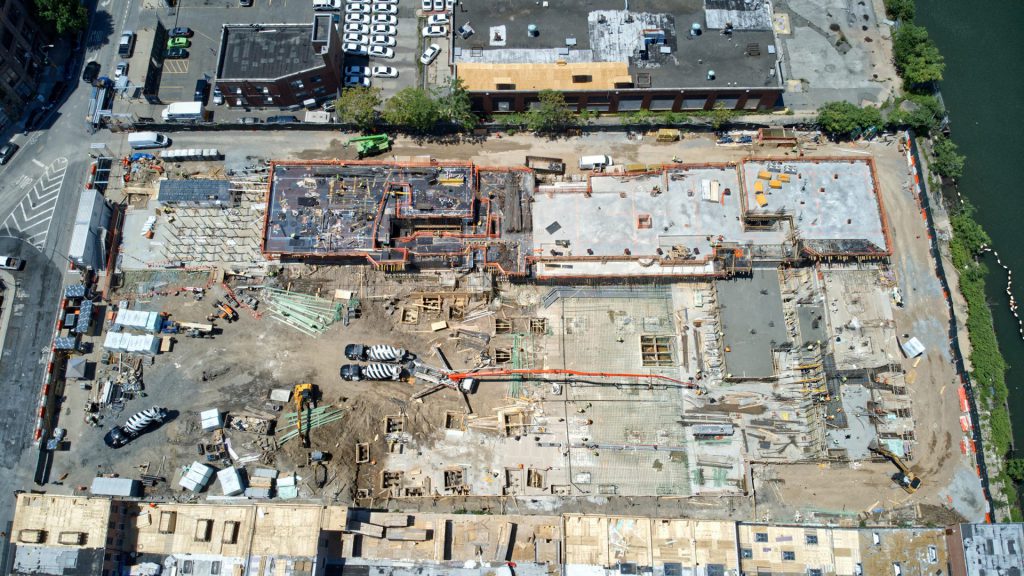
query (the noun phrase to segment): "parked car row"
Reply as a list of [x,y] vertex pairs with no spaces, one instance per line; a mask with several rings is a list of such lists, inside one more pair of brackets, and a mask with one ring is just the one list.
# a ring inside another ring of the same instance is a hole
[[[343,50],[347,55],[389,59],[394,58],[396,45],[397,27],[398,0],[378,0],[372,3],[360,0],[347,0],[345,7],[346,12],[343,27]],[[372,78],[395,78],[399,75],[397,69],[387,66],[361,66],[351,65],[344,69],[344,83],[346,87],[361,86],[370,87]],[[318,2],[338,2],[342,0],[314,0],[315,10]]]

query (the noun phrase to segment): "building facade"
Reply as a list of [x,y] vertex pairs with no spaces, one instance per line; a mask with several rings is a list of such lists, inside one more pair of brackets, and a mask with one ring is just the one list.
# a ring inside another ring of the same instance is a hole
[[335,98],[341,86],[341,72],[343,57],[341,42],[330,14],[317,14],[311,24],[275,24],[223,25],[221,37],[216,82],[228,106],[250,108],[286,108],[314,101],[318,103]]
[[44,52],[48,39],[47,33],[40,27],[31,0],[0,0],[0,128],[6,126],[17,119],[36,92],[45,66],[45,56]]

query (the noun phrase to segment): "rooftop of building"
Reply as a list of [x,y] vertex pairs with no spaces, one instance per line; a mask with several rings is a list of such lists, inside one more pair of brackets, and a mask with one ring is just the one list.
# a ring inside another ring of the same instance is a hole
[[[12,523],[12,541],[19,543],[68,548],[103,548],[106,540],[106,527],[112,511],[112,501],[105,498],[67,497],[31,494],[20,494],[17,499],[17,512]],[[60,526],[59,532],[52,529],[56,526]]]
[[[710,88],[779,86],[779,79],[773,74],[776,58],[773,32],[769,29],[744,29],[736,27],[728,34],[708,26],[721,25],[727,18],[716,12],[706,14],[701,0],[635,0],[629,3],[629,12],[623,11],[623,3],[617,0],[595,0],[585,3],[526,2],[496,1],[463,5],[454,12],[454,27],[468,23],[475,32],[467,38],[455,34],[455,63],[540,64],[599,62],[627,62],[636,88]],[[595,89],[593,84],[571,81],[561,89]],[[657,40],[648,50],[643,50],[646,38]],[[528,34],[529,25],[537,26],[535,35]],[[692,34],[695,25],[700,25],[700,34]],[[763,18],[749,18],[753,22],[767,20]]]
[[1024,573],[1021,569],[1021,560],[1024,555],[1024,524],[1015,523],[1011,524],[961,524],[959,528],[962,537],[964,561],[967,567],[967,573],[971,575],[1000,574],[1014,575],[1018,576]]
[[312,47],[313,24],[225,24],[222,29],[218,59],[217,78],[246,80],[279,78],[323,66],[323,58]]

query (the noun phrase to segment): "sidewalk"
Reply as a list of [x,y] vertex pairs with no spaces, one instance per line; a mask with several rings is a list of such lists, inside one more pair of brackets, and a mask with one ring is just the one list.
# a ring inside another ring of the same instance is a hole
[[2,358],[6,336],[13,308],[13,304],[17,293],[17,283],[13,275],[8,270],[0,270],[0,283],[3,287],[2,302],[2,308],[0,308],[0,362]]

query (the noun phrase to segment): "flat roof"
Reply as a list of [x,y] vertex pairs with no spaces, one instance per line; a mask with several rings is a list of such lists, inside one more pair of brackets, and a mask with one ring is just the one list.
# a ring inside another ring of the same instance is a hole
[[779,282],[778,270],[774,268],[754,268],[749,277],[738,277],[717,282],[723,340],[725,347],[725,371],[734,378],[762,378],[774,375],[773,349],[787,342],[788,338]]
[[[106,544],[107,523],[110,518],[112,509],[112,501],[107,498],[72,497],[52,495],[20,494],[17,498],[17,504],[12,526],[11,542],[26,544],[20,536],[20,531],[43,531],[45,539],[43,542],[29,542],[33,545],[66,548],[104,548]],[[59,537],[62,532],[80,532],[84,537],[79,540],[82,544],[70,545],[61,543]]]
[[574,88],[574,77],[587,77],[588,81],[585,86],[589,89],[614,89],[616,84],[631,77],[628,67],[624,62],[602,62],[598,63],[577,63],[555,64],[523,63],[513,64],[491,63],[465,63],[459,65],[458,75],[464,82],[468,90],[475,91],[495,90],[498,86],[511,85],[517,90],[570,90]]
[[164,179],[159,182],[157,201],[163,203],[179,203],[226,204],[231,200],[230,183],[226,180],[198,179]]
[[224,24],[222,30],[217,75],[217,79],[274,79],[323,66],[323,57],[312,48],[313,24]]
[[[476,32],[468,38],[455,34],[455,63],[553,63],[559,60],[570,62],[627,62],[638,88],[706,88],[779,86],[779,78],[771,73],[775,69],[774,36],[772,30],[736,30],[727,35],[709,28],[701,0],[634,0],[629,3],[629,12],[624,11],[621,0],[594,0],[584,3],[541,3],[499,0],[461,5],[454,13],[454,28],[468,22]],[[641,55],[646,30],[657,30],[658,44]],[[700,24],[701,35],[691,35],[692,24]],[[537,25],[537,34],[532,36],[527,32],[530,25]],[[594,88],[581,83],[576,89],[585,90]],[[708,79],[708,70],[716,72],[713,80]]]

